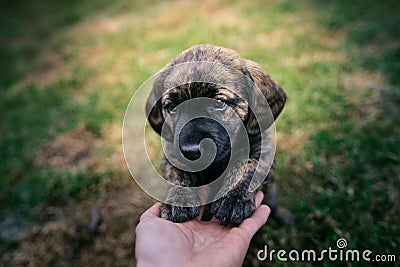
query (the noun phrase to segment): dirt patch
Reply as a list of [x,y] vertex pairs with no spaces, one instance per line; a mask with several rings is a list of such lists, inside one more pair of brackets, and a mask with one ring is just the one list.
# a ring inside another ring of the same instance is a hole
[[[343,86],[346,90],[347,97],[347,101],[357,107],[359,112],[354,116],[362,116],[354,119],[361,119],[361,121],[366,113],[370,119],[377,117],[380,112],[380,107],[384,106],[387,107],[391,107],[385,101],[383,96],[381,95],[387,91],[395,89],[387,83],[382,75],[378,73],[356,72],[343,75],[341,81]],[[360,95],[367,95],[367,99],[360,104]]]
[[61,135],[53,140],[46,143],[43,146],[39,151],[37,156],[36,165],[40,167],[54,167],[74,169],[80,168],[86,165],[89,161],[94,151],[95,139],[91,133],[83,129],[78,129],[73,132]]
[[62,77],[70,77],[71,73],[70,69],[66,62],[64,53],[45,50],[39,56],[41,63],[36,70],[28,74],[22,79],[17,83],[13,87],[13,93],[23,93],[28,87],[33,85],[39,87],[43,87],[54,84]]
[[374,74],[370,73],[359,72],[357,73],[353,73],[345,75],[343,75],[342,79],[342,83],[345,88],[348,89],[367,89],[384,90],[392,88],[386,83],[385,79],[382,75],[375,73]]
[[72,203],[65,207],[49,207],[43,212],[41,224],[18,236],[17,241],[19,245],[15,251],[6,254],[1,258],[0,263],[6,266],[14,265],[19,266],[23,265],[28,266],[70,265],[79,266],[114,266],[117,262],[117,266],[130,266],[135,265],[134,249],[135,233],[135,228],[143,211],[152,204],[152,200],[145,195],[135,184],[131,183],[129,187],[115,191],[116,184],[110,185],[109,193],[101,199],[82,202],[78,204]]
[[276,149],[277,149],[276,153],[278,154],[282,153],[286,153],[289,151],[301,151],[304,149],[304,145],[306,142],[308,138],[308,134],[301,130],[297,130],[297,131],[290,133],[291,134],[281,132],[277,132],[276,134],[277,142],[276,140],[277,145]]

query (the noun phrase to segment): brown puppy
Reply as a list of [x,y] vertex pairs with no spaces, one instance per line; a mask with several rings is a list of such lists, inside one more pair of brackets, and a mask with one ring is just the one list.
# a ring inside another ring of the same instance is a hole
[[[261,131],[259,123],[249,104],[252,100],[252,86],[248,84],[248,80],[259,89],[267,101],[270,109],[271,123],[277,118],[284,106],[286,99],[286,95],[282,88],[256,63],[248,60],[242,59],[234,50],[204,44],[194,46],[184,51],[170,62],[166,66],[163,73],[156,78],[151,92],[146,104],[146,111],[148,115],[148,120],[153,129],[172,144],[179,148],[185,158],[194,162],[200,158],[202,153],[200,142],[206,138],[210,139],[214,142],[216,151],[215,159],[204,169],[197,171],[189,171],[178,168],[165,156],[162,162],[163,177],[174,184],[186,187],[194,187],[208,184],[218,178],[229,165],[230,155],[243,144],[237,144],[236,134],[229,136],[226,129],[221,123],[209,118],[199,117],[192,119],[188,119],[190,111],[182,112],[177,110],[177,106],[188,100],[205,97],[213,100],[205,105],[193,104],[192,109],[221,115],[223,124],[234,123],[226,113],[233,110],[244,126],[250,149],[246,162],[235,162],[233,169],[227,175],[228,193],[211,203],[211,213],[224,224],[239,224],[246,218],[252,215],[255,209],[255,193],[248,190],[251,179],[260,160],[261,146]],[[161,210],[162,217],[175,222],[182,222],[195,218],[199,215],[201,202],[195,191],[191,194],[177,192],[176,188],[167,191],[167,200],[176,198],[193,203],[192,207],[183,207],[163,204]],[[273,174],[273,168],[270,172],[263,175],[270,184],[264,187],[265,195],[265,200],[272,210],[272,215],[280,216],[275,202],[275,188],[271,185]],[[216,63],[220,66],[225,66],[242,74],[246,79],[242,79],[228,70],[220,69],[211,69],[200,62]],[[189,70],[182,71],[182,69],[173,67],[190,62],[199,62],[199,64]],[[211,74],[215,79],[208,82],[203,81]],[[236,147],[231,146],[236,142]]]

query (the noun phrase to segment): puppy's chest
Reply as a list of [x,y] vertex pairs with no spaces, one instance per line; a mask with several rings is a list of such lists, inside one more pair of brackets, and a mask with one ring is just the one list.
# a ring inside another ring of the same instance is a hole
[[218,174],[215,174],[211,172],[206,172],[208,173],[202,172],[181,172],[176,174],[181,176],[179,180],[187,180],[183,183],[187,183],[195,187],[206,185],[216,180],[219,176]]

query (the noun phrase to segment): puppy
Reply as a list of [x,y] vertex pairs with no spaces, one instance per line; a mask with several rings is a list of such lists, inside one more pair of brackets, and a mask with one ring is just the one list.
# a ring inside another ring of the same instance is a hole
[[[163,73],[156,78],[152,91],[146,103],[146,109],[149,123],[156,132],[164,137],[170,144],[169,148],[177,147],[188,162],[197,162],[202,156],[201,140],[206,139],[211,139],[215,145],[215,158],[208,166],[200,170],[187,170],[172,164],[171,159],[164,154],[161,167],[163,173],[163,177],[173,184],[185,187],[197,187],[211,183],[221,176],[229,165],[232,153],[244,146],[237,138],[238,124],[242,124],[249,144],[249,151],[245,161],[235,162],[227,174],[223,186],[225,193],[211,203],[211,213],[224,224],[239,224],[245,219],[251,216],[255,209],[255,193],[248,190],[253,175],[260,161],[261,145],[261,134],[262,130],[249,102],[254,98],[252,84],[256,86],[265,98],[269,107],[271,115],[270,125],[279,115],[283,108],[286,100],[286,95],[284,91],[257,63],[241,58],[235,51],[225,48],[204,44],[191,47],[184,51],[166,65]],[[175,188],[167,189],[166,196],[167,201],[177,198],[193,203],[190,207],[176,206],[164,203],[161,208],[161,217],[176,222],[183,222],[197,217],[200,213],[201,199],[194,190],[189,193],[181,193]],[[269,172],[263,174],[269,184],[263,187],[265,191],[265,202],[270,205],[273,216],[279,214],[276,203],[275,188],[272,184],[273,168]],[[177,107],[189,100],[207,98],[211,101],[191,102],[191,107],[178,111]],[[203,112],[214,116],[220,114],[220,121],[202,116],[195,117],[190,111]],[[183,72],[178,66],[189,62],[200,63]],[[231,125],[233,134],[229,135],[227,131],[226,125]],[[235,70],[247,79],[241,78],[230,70]],[[210,67],[205,63],[215,63],[216,69]],[[229,111],[236,113],[228,116]],[[209,75],[214,78],[208,80]],[[222,67],[226,66],[228,70]]]

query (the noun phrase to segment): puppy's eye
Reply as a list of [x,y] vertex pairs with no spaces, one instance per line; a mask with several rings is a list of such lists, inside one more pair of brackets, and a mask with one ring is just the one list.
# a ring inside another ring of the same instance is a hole
[[214,101],[214,109],[219,110],[225,110],[227,106],[227,105],[224,101],[220,99],[216,99],[216,101]]
[[172,114],[176,113],[175,105],[173,103],[170,103],[166,104],[165,108],[168,113]]

